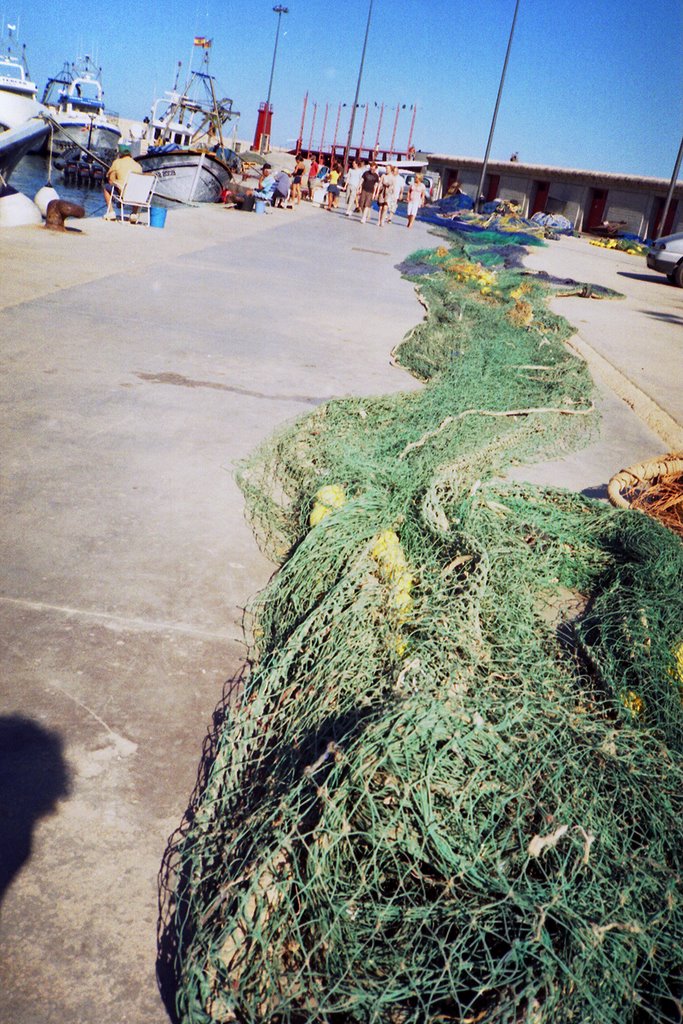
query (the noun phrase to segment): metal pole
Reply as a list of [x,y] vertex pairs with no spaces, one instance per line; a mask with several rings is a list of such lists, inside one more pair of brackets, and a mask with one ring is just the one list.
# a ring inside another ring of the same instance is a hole
[[400,111],[400,102],[397,106],[393,129],[390,146],[390,151],[389,155],[393,156],[395,151],[394,148],[397,129]]
[[308,146],[308,152],[309,158],[312,151],[313,136],[314,132],[316,118],[317,112],[317,102],[314,101],[313,106],[313,111],[312,120],[309,139]]
[[683,138],[682,138],[676,162],[662,212],[659,226],[657,232],[657,239],[662,237],[664,230],[665,221],[672,201],[673,195],[677,180],[678,174],[683,158]]
[[304,98],[301,122],[299,134],[297,141],[297,153],[301,152],[303,144],[303,138],[305,123],[305,118],[308,99],[308,91],[307,91]]
[[338,106],[338,111],[335,125],[334,134],[331,150],[331,163],[330,161],[331,170],[336,158],[336,148],[338,131],[341,113],[342,103],[341,105],[341,101]]
[[475,199],[475,211],[479,212],[481,203],[480,200],[482,193],[497,117],[507,68],[520,1],[516,0],[515,9],[504,62],[495,106],[480,178]]
[[413,106],[413,113],[409,133],[406,151],[406,155],[408,155],[411,148],[413,134],[416,117],[417,105],[416,102]]
[[374,150],[374,158],[377,159],[379,149],[380,135],[384,109],[384,103],[383,101],[380,108],[380,112],[378,122],[376,138]]
[[[278,44],[281,18],[282,14],[288,14],[288,8],[279,4],[273,7],[273,10],[278,16],[273,57],[266,103],[266,122],[268,126],[268,136],[270,140],[271,118],[270,104]],[[264,136],[262,131],[259,148],[260,153],[264,153]]]
[[370,103],[366,102],[365,107],[365,112],[362,130],[359,150],[361,155],[362,155],[364,141],[368,117],[369,109],[369,104]]
[[323,120],[323,124],[318,155],[320,161],[323,157],[324,137],[326,129],[328,115],[329,103],[326,103],[324,116]]
[[352,141],[352,136],[362,77],[372,12],[373,4],[374,0],[370,0],[364,40],[358,76],[355,96],[352,108],[348,134],[343,163],[345,174],[348,169],[348,156]]

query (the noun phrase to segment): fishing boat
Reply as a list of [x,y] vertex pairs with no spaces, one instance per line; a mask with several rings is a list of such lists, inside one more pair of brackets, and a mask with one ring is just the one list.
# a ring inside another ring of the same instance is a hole
[[3,38],[3,51],[0,55],[0,130],[20,126],[40,112],[41,106],[37,99],[37,85],[31,80],[26,59],[26,47],[22,47],[20,56],[14,53],[14,34],[16,26],[7,24],[8,31],[6,49],[4,49],[5,42]]
[[194,48],[202,51],[199,69],[190,71],[183,89],[177,87],[182,66],[179,62],[174,87],[153,104],[147,132],[148,152],[136,158],[146,172],[156,172],[155,202],[161,199],[170,204],[217,202],[235,174],[241,172],[241,159],[226,143],[224,129],[229,122],[239,117],[230,98],[219,98],[214,77],[207,71],[211,41],[201,37],[194,40]]
[[17,126],[0,131],[0,191],[7,185],[12,173],[19,162],[26,154],[36,149],[49,132],[48,125],[39,118],[32,118]]
[[53,136],[53,153],[62,154],[76,145],[96,154],[105,161],[110,161],[115,155],[121,134],[116,115],[106,112],[101,77],[101,68],[94,67],[91,57],[87,55],[77,61],[65,64],[59,74],[49,79],[44,90],[42,101],[51,116],[55,130]]

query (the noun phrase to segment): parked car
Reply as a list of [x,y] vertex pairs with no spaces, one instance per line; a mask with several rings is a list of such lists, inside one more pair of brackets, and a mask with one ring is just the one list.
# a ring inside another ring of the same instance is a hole
[[647,253],[646,260],[648,268],[667,275],[670,282],[679,287],[683,287],[683,233],[678,233],[660,238],[652,244]]
[[[426,187],[426,198],[428,202],[434,201],[439,197],[438,193],[440,182],[438,176],[430,173],[423,173],[423,180]],[[407,192],[417,173],[415,172],[402,173],[406,181],[406,189],[403,198],[406,198]]]

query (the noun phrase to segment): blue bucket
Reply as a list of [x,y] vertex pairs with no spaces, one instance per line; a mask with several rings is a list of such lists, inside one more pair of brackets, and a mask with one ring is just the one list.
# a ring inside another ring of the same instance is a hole
[[256,199],[254,206],[254,212],[258,214],[264,214],[266,205],[265,200],[261,199]]
[[152,206],[150,209],[150,227],[164,228],[165,224],[167,212],[166,208],[156,207]]

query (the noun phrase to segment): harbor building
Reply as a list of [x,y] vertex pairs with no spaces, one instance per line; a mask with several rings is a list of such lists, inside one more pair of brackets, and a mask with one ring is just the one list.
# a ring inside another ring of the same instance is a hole
[[[670,180],[636,175],[572,169],[525,163],[512,159],[508,161],[489,161],[483,188],[484,198],[488,201],[498,198],[519,203],[521,215],[529,217],[538,212],[561,214],[573,223],[577,231],[590,232],[606,222],[621,224],[624,232],[632,233],[642,238],[653,238],[658,234]],[[428,157],[429,170],[440,174],[444,196],[457,182],[464,192],[475,198],[481,174],[482,159],[430,153],[418,155]],[[678,180],[661,234],[668,234],[683,231],[683,181]]]

